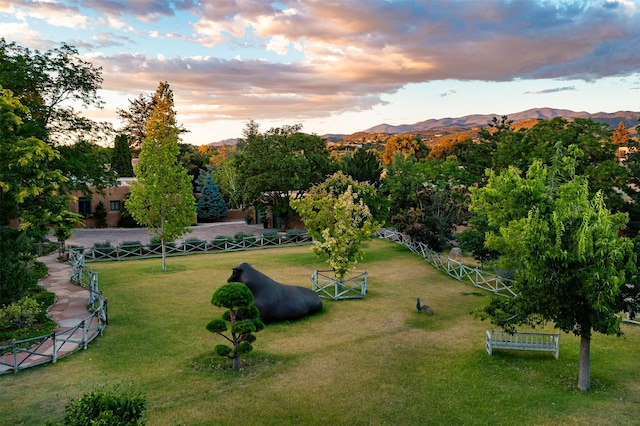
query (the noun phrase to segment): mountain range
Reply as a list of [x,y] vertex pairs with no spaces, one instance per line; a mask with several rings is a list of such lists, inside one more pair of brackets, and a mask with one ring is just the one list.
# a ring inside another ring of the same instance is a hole
[[[326,134],[320,136],[328,141],[337,142],[352,136],[376,133],[391,134],[413,133],[442,131],[446,134],[485,127],[492,121],[493,117],[501,118],[501,114],[474,114],[456,118],[429,119],[412,124],[391,125],[387,124],[380,124],[350,135],[342,134]],[[596,113],[578,112],[564,109],[546,108],[535,108],[507,115],[508,119],[517,122],[534,119],[548,119],[556,117],[575,118],[590,118],[597,122],[606,123],[613,131],[622,121],[631,134],[640,133],[639,121],[640,117],[640,112],[626,111],[620,111],[611,113],[601,112]],[[213,143],[210,145],[235,145],[238,139],[228,139],[228,140]]]
[[[535,108],[512,114],[508,114],[508,119],[514,122],[531,119],[547,119],[556,117],[575,118],[590,118],[595,121],[608,124],[610,128],[615,129],[622,120],[628,130],[638,125],[640,117],[640,112],[622,111],[610,113],[600,112],[596,113],[578,112],[564,109],[544,108]],[[452,128],[469,129],[481,127],[486,127],[491,120],[495,117],[501,118],[500,114],[476,114],[455,118],[430,119],[412,124],[395,125],[381,124],[362,131],[366,133],[386,133],[393,134],[408,133],[427,130],[436,130],[446,128]]]

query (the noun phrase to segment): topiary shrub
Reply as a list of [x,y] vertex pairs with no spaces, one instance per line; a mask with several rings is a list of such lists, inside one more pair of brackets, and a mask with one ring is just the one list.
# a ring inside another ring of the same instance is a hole
[[227,308],[220,319],[215,319],[209,322],[206,327],[208,331],[222,336],[231,346],[221,344],[216,346],[215,350],[217,354],[232,360],[232,369],[237,370],[241,369],[240,355],[249,352],[253,349],[252,343],[256,340],[255,333],[263,329],[266,325],[259,319],[260,314],[258,308],[253,305],[254,299],[252,292],[245,284],[237,282],[230,282],[220,287],[213,295],[211,302],[215,306]]

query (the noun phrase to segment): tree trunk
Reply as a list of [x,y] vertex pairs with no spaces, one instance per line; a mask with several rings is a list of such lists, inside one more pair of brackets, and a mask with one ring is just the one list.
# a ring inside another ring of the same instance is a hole
[[239,355],[237,355],[233,357],[232,365],[232,369],[235,370],[239,370],[241,369],[241,365]]
[[161,242],[162,254],[162,268],[163,272],[166,272],[166,243],[163,238]]
[[590,386],[590,337],[581,336],[580,345],[579,373],[578,383],[578,387],[581,391],[585,391],[589,390]]

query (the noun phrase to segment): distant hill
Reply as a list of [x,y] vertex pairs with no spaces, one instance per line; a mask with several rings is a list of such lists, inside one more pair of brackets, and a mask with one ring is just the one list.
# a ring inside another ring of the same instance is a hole
[[[486,127],[493,117],[501,118],[501,114],[475,114],[462,117],[452,118],[430,119],[412,124],[393,125],[385,124],[381,124],[362,131],[366,133],[384,133],[391,134],[412,133],[429,130],[448,129],[452,128],[469,129],[481,127]],[[570,110],[549,108],[536,108],[508,115],[509,120],[516,122],[531,119],[545,119],[557,117],[574,118],[590,118],[595,121],[607,124],[611,129],[615,129],[621,120],[629,130],[638,125],[638,120],[640,117],[640,112],[622,111],[612,113],[598,112],[600,113],[575,112]]]
[[[381,124],[349,135],[343,134],[327,134],[320,136],[330,142],[367,140],[373,138],[384,139],[383,135],[389,135],[409,133],[429,139],[440,135],[437,134],[450,134],[485,127],[492,121],[493,117],[501,118],[501,114],[474,114],[456,118],[430,119],[412,124],[403,124],[399,125]],[[640,133],[640,130],[636,127],[640,118],[640,112],[620,111],[611,113],[601,112],[596,113],[578,112],[564,109],[546,108],[535,108],[516,113],[508,114],[508,118],[513,121],[515,126],[520,122],[525,122],[529,120],[546,119],[557,117],[574,118],[590,118],[597,122],[606,123],[613,131],[621,121],[631,133]],[[214,146],[225,145],[235,145],[238,139],[228,139],[208,144]]]

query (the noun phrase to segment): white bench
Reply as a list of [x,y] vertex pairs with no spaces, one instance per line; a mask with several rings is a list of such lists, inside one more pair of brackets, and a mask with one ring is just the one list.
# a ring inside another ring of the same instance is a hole
[[491,356],[494,349],[527,350],[552,352],[558,360],[559,352],[559,344],[560,334],[528,332],[518,332],[511,334],[504,331],[486,330],[486,351]]

